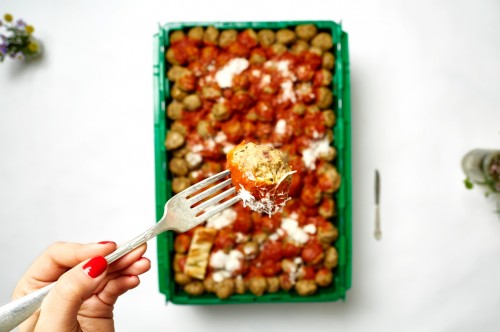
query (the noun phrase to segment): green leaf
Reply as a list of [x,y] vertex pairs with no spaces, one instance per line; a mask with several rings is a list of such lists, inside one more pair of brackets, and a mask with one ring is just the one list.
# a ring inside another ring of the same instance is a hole
[[472,189],[473,187],[473,183],[469,180],[471,179],[467,178],[464,181],[465,187],[468,189]]

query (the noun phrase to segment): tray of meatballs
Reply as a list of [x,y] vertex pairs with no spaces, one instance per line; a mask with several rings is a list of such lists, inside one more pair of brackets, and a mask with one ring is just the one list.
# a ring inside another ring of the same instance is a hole
[[[264,302],[305,302],[342,300],[350,284],[350,131],[346,129],[350,122],[347,51],[347,36],[335,22],[313,22],[193,23],[172,23],[162,26],[157,36],[159,55],[155,79],[158,87],[156,128],[157,144],[157,205],[162,206],[169,197],[204,179],[227,169],[231,171],[234,183],[236,172],[229,159],[248,166],[251,172],[241,173],[251,180],[266,179],[286,188],[286,193],[277,205],[254,208],[246,198],[252,197],[252,190],[241,192],[242,200],[189,232],[178,234],[168,233],[158,239],[160,289],[171,302],[182,304],[202,304]],[[277,157],[280,167],[260,162],[256,158],[262,151],[264,158]]]

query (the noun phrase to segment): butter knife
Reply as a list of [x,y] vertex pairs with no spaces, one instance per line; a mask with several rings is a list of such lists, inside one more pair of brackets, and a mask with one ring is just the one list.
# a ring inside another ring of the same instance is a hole
[[376,240],[380,240],[382,236],[381,230],[380,211],[380,193],[381,187],[380,178],[380,174],[378,170],[375,170],[375,225],[374,236]]

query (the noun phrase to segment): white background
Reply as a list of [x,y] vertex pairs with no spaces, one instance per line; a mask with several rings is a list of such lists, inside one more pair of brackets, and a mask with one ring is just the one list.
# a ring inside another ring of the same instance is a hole
[[[341,21],[350,38],[353,127],[353,284],[345,302],[309,304],[282,304],[199,307],[167,305],[158,290],[155,241],[151,242],[147,255],[153,260],[153,269],[142,278],[142,284],[119,300],[115,311],[117,331],[284,331],[326,330],[336,331],[498,331],[500,327],[500,221],[492,212],[495,206],[477,190],[466,191],[459,162],[464,154],[475,147],[500,147],[500,1],[268,1],[61,1],[5,1],[0,3],[0,13],[9,12],[35,25],[37,35],[46,49],[41,61],[26,64],[10,61],[0,64],[0,299],[0,303],[6,303],[15,284],[31,261],[49,244],[56,241],[92,242],[110,239],[120,243],[145,230],[155,222],[152,70],[153,36],[159,23],[174,21],[239,21],[321,19]],[[379,243],[373,239],[373,180],[376,167],[382,174],[382,218],[383,238]]]

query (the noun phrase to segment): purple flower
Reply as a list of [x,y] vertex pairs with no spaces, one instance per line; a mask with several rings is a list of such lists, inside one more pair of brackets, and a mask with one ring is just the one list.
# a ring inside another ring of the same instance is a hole
[[19,27],[23,27],[26,26],[26,22],[25,22],[21,19],[20,18],[17,22],[17,26]]
[[7,53],[7,45],[3,44],[1,44],[0,47],[0,53],[5,54]]

